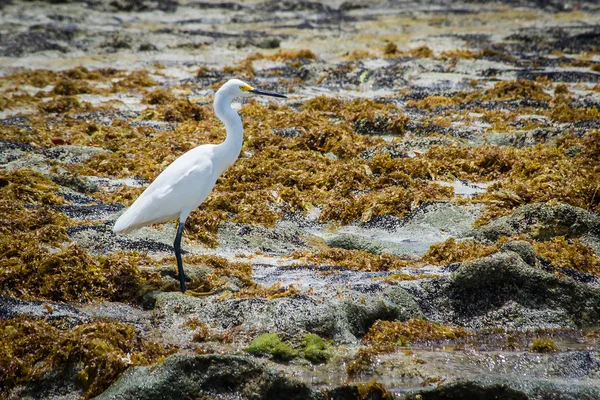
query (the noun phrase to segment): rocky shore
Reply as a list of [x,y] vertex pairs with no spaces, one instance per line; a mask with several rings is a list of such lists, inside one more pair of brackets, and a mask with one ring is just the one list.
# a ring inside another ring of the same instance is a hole
[[[529,1],[257,1],[229,2],[172,0],[60,1],[12,1],[0,5],[0,399],[490,399],[600,399],[600,30],[597,1]],[[147,227],[127,236],[111,233],[114,221],[170,162],[197,145],[224,140],[224,129],[211,110],[214,90],[233,76],[260,88],[288,94],[289,99],[276,102],[254,99],[239,104],[246,136],[240,159],[220,178],[208,200],[188,219],[183,247],[188,293],[179,293],[173,246],[175,222]]]

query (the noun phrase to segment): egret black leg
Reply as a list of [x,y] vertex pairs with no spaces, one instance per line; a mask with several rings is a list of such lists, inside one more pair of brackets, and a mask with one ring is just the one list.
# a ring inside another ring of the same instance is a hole
[[177,232],[174,244],[175,253],[177,261],[178,267],[178,272],[180,283],[180,289],[184,294],[186,290],[185,275],[183,268],[181,253],[181,240],[184,227],[184,223],[180,221],[178,225]]

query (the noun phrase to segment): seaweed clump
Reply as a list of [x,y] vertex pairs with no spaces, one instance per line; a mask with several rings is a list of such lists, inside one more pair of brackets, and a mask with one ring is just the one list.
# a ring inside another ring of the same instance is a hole
[[114,301],[130,301],[135,299],[141,286],[156,279],[156,276],[140,271],[138,265],[150,262],[148,258],[134,253],[114,253],[108,256],[92,257],[83,250],[74,245],[52,251],[38,243],[24,240],[20,237],[14,238],[3,237],[0,241],[0,268],[3,272],[0,276],[0,295],[8,297],[16,297],[26,299],[41,299],[65,302],[85,302],[100,299]]
[[374,345],[378,345],[393,344],[401,346],[405,346],[417,342],[424,342],[444,340],[454,340],[470,336],[470,334],[462,328],[451,327],[444,325],[430,322],[420,319],[411,319],[404,322],[379,320],[374,323],[362,340],[363,343]]
[[25,318],[0,321],[0,368],[3,385],[7,389],[34,381],[53,371],[57,371],[74,380],[83,393],[83,398],[91,398],[101,393],[128,368],[133,365],[149,365],[160,361],[176,350],[172,348],[167,348],[155,342],[145,340],[138,336],[132,327],[119,322],[100,321],[78,325],[71,329],[62,330],[43,320],[33,320]]
[[548,241],[542,242],[533,242],[533,246],[537,254],[549,260],[554,267],[561,269],[568,268],[581,272],[591,274],[595,276],[600,276],[600,258],[593,250],[576,240],[569,240],[561,236]]
[[0,240],[8,249],[13,241],[34,246],[38,243],[58,244],[63,241],[67,240],[66,229],[70,224],[67,217],[51,208],[52,206],[63,204],[65,199],[56,195],[59,187],[45,176],[31,170],[24,169],[13,171],[0,171],[0,215],[0,231],[1,235]]
[[422,258],[423,262],[444,265],[457,262],[469,261],[487,256],[497,251],[502,243],[500,242],[495,244],[487,245],[471,239],[465,240],[458,240],[451,238],[443,242],[431,245],[427,252]]
[[295,251],[291,255],[294,259],[298,259],[302,262],[342,267],[355,270],[375,272],[378,271],[384,271],[397,270],[410,265],[410,262],[402,260],[399,257],[388,254],[383,254],[377,255],[360,250],[350,250],[335,248],[329,248],[316,253],[308,250]]
[[61,114],[66,113],[70,111],[77,111],[82,112],[91,110],[91,104],[86,102],[80,102],[76,97],[72,96],[60,96],[46,102],[39,104],[39,110],[44,112]]
[[[503,180],[490,186],[480,199],[489,204],[484,215],[477,223],[481,224],[497,217],[508,214],[518,207],[527,204],[552,201],[566,203],[595,212],[600,210],[600,198],[597,194],[598,190],[597,178],[600,173],[600,164],[597,157],[600,140],[600,131],[591,131],[580,139],[574,139],[568,136],[562,138],[556,147],[538,145],[534,147],[518,150],[511,159],[510,168],[505,172]],[[568,150],[576,145],[581,145],[583,150],[573,156]]]
[[531,351],[538,353],[549,353],[558,351],[558,348],[552,338],[534,338],[531,348]]
[[543,87],[534,81],[525,79],[520,79],[511,81],[500,81],[495,84],[493,88],[486,90],[482,92],[476,91],[465,93],[459,93],[452,98],[460,102],[468,102],[476,100],[493,101],[504,101],[526,99],[531,99],[541,101],[549,101],[553,98],[544,91]]

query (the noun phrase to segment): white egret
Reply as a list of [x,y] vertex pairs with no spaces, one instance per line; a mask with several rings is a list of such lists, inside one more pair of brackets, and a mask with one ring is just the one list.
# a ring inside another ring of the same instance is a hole
[[254,94],[285,98],[286,96],[256,89],[236,78],[225,83],[216,93],[213,106],[215,113],[225,126],[227,134],[225,141],[219,144],[207,144],[199,146],[185,153],[167,167],[126,211],[116,221],[112,231],[116,233],[126,233],[151,224],[159,223],[178,218],[178,224],[174,247],[178,268],[181,292],[185,292],[186,286],[181,254],[181,240],[185,222],[191,211],[198,207],[208,197],[220,175],[235,162],[239,155],[243,144],[243,128],[240,116],[231,106],[233,99],[240,97],[247,97]]

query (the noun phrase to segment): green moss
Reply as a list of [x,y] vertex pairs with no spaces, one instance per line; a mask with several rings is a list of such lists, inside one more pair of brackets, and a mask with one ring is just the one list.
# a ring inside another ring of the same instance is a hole
[[144,340],[136,334],[133,328],[119,322],[101,321],[79,325],[64,331],[43,320],[33,320],[25,318],[16,319],[0,321],[0,368],[3,372],[3,386],[9,390],[19,384],[26,384],[41,377],[51,371],[73,368],[77,370],[77,385],[83,392],[83,398],[91,398],[101,393],[131,365],[148,365],[159,361],[174,351],[154,342]]
[[558,348],[555,343],[553,339],[549,338],[534,338],[531,348],[531,351],[538,353],[549,353],[558,351]]
[[310,334],[305,334],[302,344],[304,354],[304,358],[315,364],[325,363],[330,358],[330,354],[327,350],[327,346],[325,342],[322,338],[317,335],[308,333]]
[[292,347],[282,341],[276,333],[267,333],[255,338],[244,350],[253,355],[271,357],[276,360],[283,361],[287,361],[296,357],[297,353],[292,348]]

